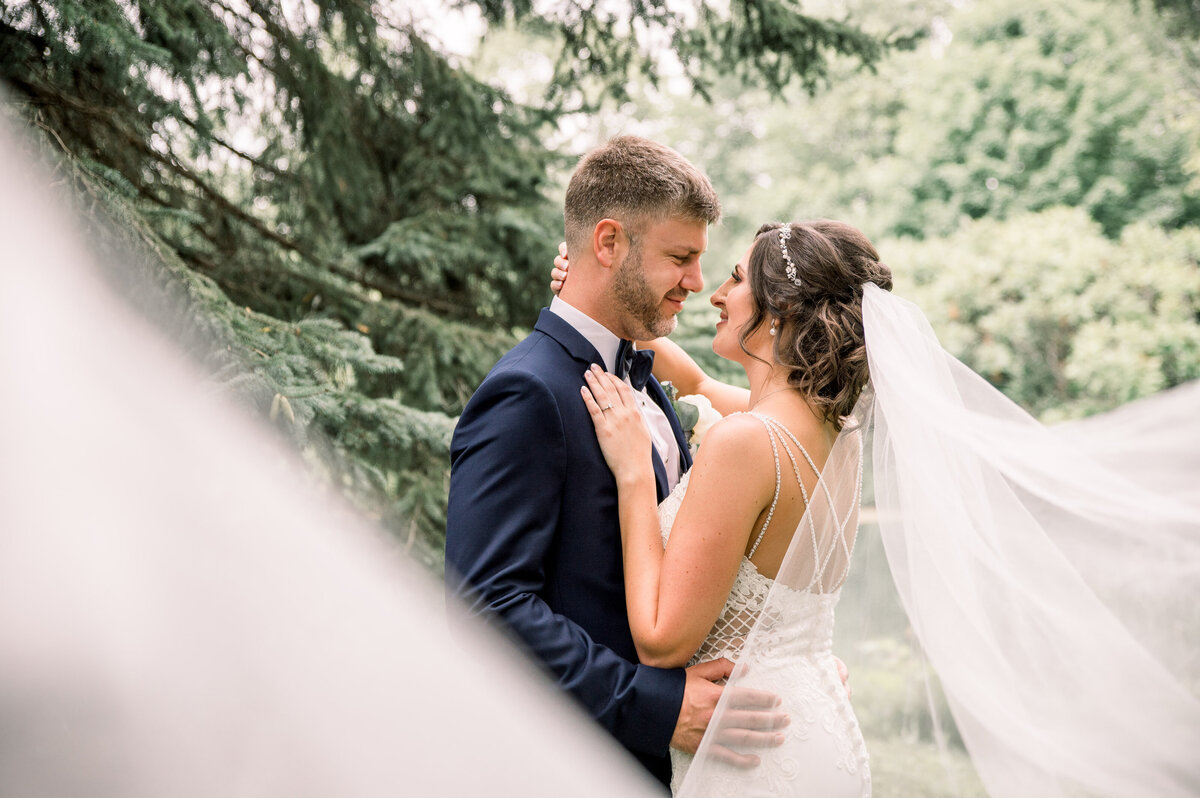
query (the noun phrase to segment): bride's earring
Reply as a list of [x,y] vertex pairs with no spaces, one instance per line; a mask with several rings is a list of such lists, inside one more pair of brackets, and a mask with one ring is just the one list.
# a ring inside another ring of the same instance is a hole
[[772,319],[771,325],[769,331],[770,336],[775,336],[777,333],[776,324],[777,326],[777,319]]

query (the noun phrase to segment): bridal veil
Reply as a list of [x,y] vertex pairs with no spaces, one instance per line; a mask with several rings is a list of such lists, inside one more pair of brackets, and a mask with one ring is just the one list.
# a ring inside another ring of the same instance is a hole
[[492,632],[468,618],[447,618],[440,586],[357,514],[321,488],[271,434],[214,388],[212,381],[129,298],[152,292],[126,274],[129,263],[149,254],[102,247],[81,235],[28,148],[9,126],[0,96],[0,364],[0,442],[0,777],[0,796],[88,795],[92,798],[316,798],[417,796],[657,796],[660,786],[629,761],[616,744]]
[[[857,461],[864,444],[869,453],[879,527],[893,579],[913,631],[937,675],[974,766],[991,796],[1194,796],[1200,793],[1200,494],[1194,392],[1180,393],[1148,417],[1119,418],[1109,426],[1085,423],[1045,428],[943,349],[917,307],[869,283],[864,289],[863,310],[871,382],[834,448],[803,524],[817,523],[831,540],[857,500]],[[813,556],[807,536],[796,534],[762,616],[740,658],[748,662],[770,636],[766,631],[785,592],[806,586]],[[685,785],[683,795],[696,794],[707,769],[721,767],[719,743],[733,713],[745,668],[739,663]]]

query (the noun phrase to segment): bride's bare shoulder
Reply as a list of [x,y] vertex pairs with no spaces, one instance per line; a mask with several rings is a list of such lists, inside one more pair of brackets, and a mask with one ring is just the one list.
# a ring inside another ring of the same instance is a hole
[[826,428],[815,419],[799,415],[782,420],[771,415],[764,416],[750,412],[730,414],[719,421],[710,429],[703,440],[709,447],[708,455],[732,458],[742,467],[752,467],[765,460],[773,472],[774,452],[771,442],[773,437],[766,427],[770,423],[777,431],[774,439],[792,449],[791,443],[797,442],[814,458],[823,461],[832,445],[833,437]]
[[713,425],[704,436],[698,450],[692,472],[691,485],[701,493],[714,490],[726,498],[736,495],[752,499],[748,504],[756,507],[769,498],[775,482],[771,439],[762,422],[753,416],[745,413],[736,413],[725,417]]
[[697,456],[741,457],[743,465],[758,455],[771,456],[770,438],[762,422],[750,413],[731,413],[715,423],[705,434]]

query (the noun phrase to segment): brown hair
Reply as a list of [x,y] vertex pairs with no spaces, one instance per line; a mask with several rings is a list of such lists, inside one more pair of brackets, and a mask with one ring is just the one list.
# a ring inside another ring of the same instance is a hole
[[840,430],[843,418],[850,415],[869,376],[862,317],[863,284],[871,282],[888,291],[892,288],[891,269],[880,261],[875,247],[864,234],[846,223],[828,220],[789,223],[791,234],[785,245],[801,285],[796,285],[787,274],[779,237],[780,223],[765,223],[759,230],[749,256],[748,273],[754,309],[751,319],[743,328],[739,339],[744,351],[746,338],[771,318],[779,319],[773,352],[777,361],[790,370],[788,382],[814,404],[825,420]]
[[716,193],[706,176],[674,150],[652,141],[634,136],[618,136],[584,156],[577,166],[568,185],[564,206],[565,235],[570,251],[582,247],[597,223],[603,218],[613,218],[625,225],[631,237],[640,232],[645,222],[676,216],[712,224],[720,218],[721,209]]

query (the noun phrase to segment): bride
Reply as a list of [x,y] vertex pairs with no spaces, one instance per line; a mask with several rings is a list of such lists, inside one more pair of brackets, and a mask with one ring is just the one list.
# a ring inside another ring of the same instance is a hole
[[[598,369],[586,376],[591,393],[585,396],[602,448],[618,483],[629,621],[641,662],[670,668],[724,656],[736,660],[775,580],[794,535],[802,537],[809,560],[805,584],[797,586],[779,621],[780,645],[752,664],[749,685],[777,693],[791,721],[781,747],[764,749],[753,782],[770,795],[788,794],[800,788],[831,798],[869,795],[870,783],[865,746],[837,672],[832,650],[833,609],[848,569],[856,525],[856,501],[848,495],[837,509],[839,524],[800,524],[814,495],[829,488],[818,481],[868,374],[859,318],[861,284],[871,281],[890,289],[890,274],[866,239],[842,224],[820,223],[765,230],[710,301],[722,310],[713,344],[715,352],[744,366],[752,387],[749,394],[707,381],[689,360],[667,349],[658,369],[685,393],[706,389],[716,408],[728,416],[708,431],[692,469],[658,509],[648,457],[649,438],[627,386]],[[744,796],[743,773],[731,767],[715,774]],[[687,770],[687,756],[673,751],[673,786],[678,790]],[[797,312],[820,296],[818,314]],[[660,529],[669,535],[664,551]]]
[[723,701],[694,760],[674,751],[674,794],[865,796],[872,792],[867,752],[831,651],[833,614],[854,547],[866,435],[873,434],[875,496],[890,567],[913,627],[937,672],[979,774],[992,795],[1186,796],[1200,794],[1200,703],[1196,696],[1200,523],[1193,507],[1145,491],[1080,454],[1067,439],[1042,427],[941,349],[919,310],[890,294],[891,274],[865,236],[842,222],[767,224],[710,301],[721,310],[713,350],[745,367],[749,392],[710,379],[670,341],[655,341],[655,375],[686,393],[703,393],[725,417],[708,431],[689,475],[658,508],[645,450],[651,445],[626,385],[596,369],[583,396],[618,486],[629,621],[642,661],[671,667],[726,656],[738,662],[729,683],[779,694],[791,720],[778,747],[756,750],[760,765],[749,770],[727,764],[724,729],[736,728],[737,708]]

